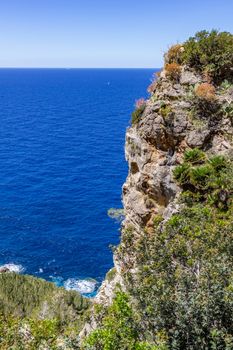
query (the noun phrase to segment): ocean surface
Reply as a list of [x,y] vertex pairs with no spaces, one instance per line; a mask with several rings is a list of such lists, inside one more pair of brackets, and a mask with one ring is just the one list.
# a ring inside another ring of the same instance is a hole
[[45,278],[69,289],[76,289],[89,296],[95,291],[108,270],[113,265],[110,244],[115,245],[119,242],[119,224],[107,216],[108,208],[121,208],[121,188],[127,175],[127,164],[124,158],[124,141],[126,127],[130,125],[130,116],[137,98],[146,97],[146,89],[155,70],[144,69],[0,69],[0,265],[8,264],[9,269]]

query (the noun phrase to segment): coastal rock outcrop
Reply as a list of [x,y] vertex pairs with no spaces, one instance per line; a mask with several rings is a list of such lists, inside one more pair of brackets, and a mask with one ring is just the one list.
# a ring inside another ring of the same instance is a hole
[[[146,101],[140,100],[134,113],[132,125],[126,130],[125,154],[129,167],[129,172],[122,191],[125,218],[122,225],[121,243],[114,252],[114,275],[111,280],[105,279],[94,301],[95,304],[107,307],[113,303],[117,289],[130,294],[132,307],[140,321],[141,334],[140,338],[149,340],[156,344],[156,331],[166,334],[165,338],[170,336],[166,324],[158,326],[163,318],[166,311],[165,294],[169,287],[163,280],[167,266],[163,260],[157,260],[156,254],[160,255],[163,248],[156,242],[159,235],[170,230],[170,225],[174,225],[173,218],[185,218],[186,214],[182,214],[190,206],[197,210],[199,205],[210,209],[210,204],[215,207],[228,208],[232,191],[231,184],[224,185],[224,180],[216,177],[216,173],[210,168],[215,162],[224,163],[224,159],[231,160],[233,155],[233,85],[227,81],[215,83],[210,77],[187,64],[180,64],[179,58],[174,64],[167,55],[164,68],[149,88],[150,96]],[[102,317],[96,316],[94,312],[87,323],[80,337],[87,335],[101,324]],[[152,315],[158,306],[155,301],[150,295],[157,295],[161,298],[159,302],[165,304],[157,311],[161,318],[155,321]],[[199,276],[201,268],[197,259],[192,271],[195,276]],[[175,251],[171,260],[171,270],[178,265]],[[208,184],[212,190],[206,190],[208,175],[213,184]],[[179,232],[182,236],[182,230],[188,230],[192,219]],[[174,285],[174,293],[179,300],[179,289]],[[181,243],[174,243],[174,247],[179,251]],[[187,266],[187,270],[193,264],[191,256]],[[164,246],[169,245],[169,240],[164,239]],[[186,269],[179,261],[179,269]],[[164,289],[163,294],[159,294],[160,287]],[[172,50],[180,50],[177,44]],[[188,251],[193,249],[189,244]],[[160,264],[164,267],[160,272]],[[190,345],[189,349],[197,348]],[[189,176],[196,177],[190,180]],[[163,259],[166,261],[166,252]],[[180,344],[177,349],[183,348]],[[174,273],[181,274],[178,270]],[[170,241],[173,237],[171,232]],[[200,164],[199,169],[196,164]],[[229,185],[229,189],[224,188]]]

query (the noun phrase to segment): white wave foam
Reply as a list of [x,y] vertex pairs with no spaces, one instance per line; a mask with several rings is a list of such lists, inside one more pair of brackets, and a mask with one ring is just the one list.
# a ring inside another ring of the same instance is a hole
[[95,280],[87,279],[82,280],[80,279],[70,278],[64,282],[64,286],[66,290],[75,290],[82,294],[89,294],[94,293],[96,289],[97,283]]
[[0,267],[0,271],[5,269],[5,270],[10,272],[21,273],[25,270],[23,266],[21,265],[17,265],[13,263],[7,263],[9,264],[5,264],[1,266]]

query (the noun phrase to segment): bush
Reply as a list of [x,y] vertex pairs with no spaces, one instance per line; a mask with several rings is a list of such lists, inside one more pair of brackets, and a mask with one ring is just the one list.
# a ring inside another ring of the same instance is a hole
[[0,315],[0,348],[4,350],[5,349],[17,349],[21,350],[26,349],[31,350],[38,349],[43,345],[49,346],[50,349],[56,349],[56,340],[61,333],[57,320],[39,320],[35,321],[28,319],[21,320],[21,319],[9,317],[7,319]]
[[132,114],[132,125],[133,125],[137,124],[140,120],[145,109],[146,105],[146,103],[144,99],[139,99],[141,100],[136,101],[136,108],[135,110]]
[[229,89],[233,87],[233,83],[232,85],[229,81],[225,80],[221,83],[220,88],[220,93],[224,93]]
[[178,166],[177,165],[173,171],[173,175],[174,177],[178,182],[180,186],[183,186],[190,182],[190,173],[189,175],[190,169],[190,165],[188,163],[184,162],[184,163]]
[[152,81],[150,85],[148,86],[147,91],[151,94],[153,94],[155,92],[157,85],[157,80],[159,77],[161,73],[161,71],[158,71],[154,73],[151,80]]
[[233,119],[233,102],[229,102],[231,103],[227,103],[222,106],[222,111],[224,115],[225,116],[231,119],[232,121]]
[[90,350],[118,350],[169,350],[164,346],[161,343],[156,346],[152,346],[145,342],[140,342],[139,334],[135,320],[135,315],[133,310],[129,302],[129,296],[121,291],[118,291],[112,305],[108,308],[107,312],[102,321],[102,326],[98,329],[94,331],[88,336],[83,345],[83,349]]
[[171,46],[165,56],[165,61],[170,64],[170,63],[174,63],[181,64],[182,62],[182,58],[183,46],[179,44],[178,44]]
[[181,71],[181,66],[179,64],[175,63],[169,63],[165,65],[165,71],[166,77],[167,77],[172,80],[178,81],[180,77]]
[[54,284],[41,279],[26,275],[20,275],[13,273],[2,273],[0,276],[0,313],[7,317],[11,315],[12,316],[21,318],[32,317],[36,319],[41,318],[57,318],[64,326],[70,322],[81,321],[83,312],[89,307],[89,301],[77,292],[73,291],[67,291],[63,288],[57,288]]
[[218,155],[216,155],[209,159],[209,162],[214,169],[214,170],[218,172],[219,171],[227,167],[228,165],[226,160],[224,156]]
[[[156,345],[156,336],[162,333],[167,349],[183,350],[232,349],[233,343],[233,304],[232,300],[233,294],[232,275],[233,263],[232,255],[233,247],[233,204],[230,195],[233,189],[233,176],[232,163],[221,156],[216,156],[209,158],[199,149],[186,151],[183,163],[175,169],[176,174],[179,179],[186,179],[186,183],[193,183],[189,188],[189,195],[193,199],[187,204],[183,203],[178,213],[172,215],[170,219],[160,225],[154,225],[154,232],[149,234],[145,231],[140,237],[135,236],[129,249],[133,249],[136,262],[136,271],[130,279],[127,274],[128,288],[137,307],[137,321],[141,328],[140,333],[145,339],[152,340]],[[214,205],[209,196],[216,196],[220,202],[228,191],[228,205],[223,208],[218,205]]]
[[215,93],[215,88],[212,84],[206,83],[202,83],[198,85],[194,88],[194,93],[191,97],[192,108],[193,116],[197,119],[206,119],[210,121],[213,120],[217,121],[218,120],[223,117],[224,113],[222,105],[220,101],[217,97]]
[[212,32],[204,31],[197,32],[195,36],[190,38],[183,44],[184,50],[182,54],[182,63],[186,64],[201,73],[208,74],[212,78],[214,83],[219,84],[226,79],[230,82],[233,82],[233,72],[232,68],[233,64],[233,34],[226,32],[219,32],[215,30],[210,31]]
[[[140,271],[138,275],[137,286],[137,291],[132,291],[134,298],[138,298],[140,310],[142,314],[141,319],[146,330],[151,331],[151,335],[163,331],[168,337],[167,344],[168,348],[180,350],[231,349],[233,342],[233,336],[232,329],[233,325],[232,314],[233,310],[232,295],[233,290],[231,280],[233,264],[231,255],[233,226],[232,228],[231,210],[225,215],[204,204],[197,204],[189,208],[183,209],[179,214],[173,215],[164,228],[163,232],[157,232],[153,235],[142,237],[140,248],[143,252],[143,260],[138,262]],[[215,332],[219,334],[219,338],[214,336]]]
[[0,349],[4,350],[11,349],[24,349],[33,350],[41,348],[52,349],[61,349],[56,343],[60,340],[71,349],[78,349],[75,344],[77,343],[77,335],[83,326],[85,314],[90,304],[89,300],[84,298],[78,293],[74,291],[67,291],[63,288],[58,288],[52,283],[27,275],[20,275],[13,273],[0,273]]
[[184,156],[184,161],[193,164],[199,164],[205,161],[206,157],[205,153],[199,149],[195,148],[193,149],[192,149],[185,151]]
[[[231,203],[231,195],[233,188],[233,175],[232,162],[228,161],[222,156],[215,156],[208,159],[203,153],[203,152],[197,149],[193,149],[193,150],[185,152],[183,163],[175,168],[173,172],[174,177],[182,188],[189,193],[188,197],[192,196],[193,200],[196,198],[200,201],[206,200],[220,208],[226,210]],[[186,194],[184,198],[187,198]]]
[[198,85],[195,90],[195,93],[198,98],[211,102],[215,101],[216,97],[215,91],[216,91],[214,86],[208,83],[203,83],[199,85]]

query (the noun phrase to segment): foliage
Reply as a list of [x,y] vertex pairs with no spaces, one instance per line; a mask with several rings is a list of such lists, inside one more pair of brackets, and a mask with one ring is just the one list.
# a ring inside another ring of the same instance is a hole
[[174,63],[181,64],[182,62],[182,58],[183,46],[180,44],[176,44],[172,46],[171,46],[166,54],[166,62],[170,64],[170,63]]
[[219,84],[225,80],[225,79],[232,83],[233,79],[233,73],[232,69],[233,63],[233,34],[226,32],[219,32],[215,30],[210,31],[212,32],[204,31],[197,32],[195,36],[190,38],[183,44],[184,50],[182,54],[182,63],[186,64],[201,73],[207,73],[213,80],[213,82]]
[[155,92],[157,85],[157,79],[160,77],[162,70],[159,70],[154,73],[151,81],[152,81],[150,85],[148,86],[147,91],[151,94],[155,93]]
[[[176,168],[178,181],[185,179],[185,184],[192,183],[189,189],[189,199],[191,194],[192,200],[187,203],[179,213],[175,214],[162,226],[156,223],[153,234],[145,234],[134,243],[134,254],[137,260],[138,271],[136,280],[129,280],[128,288],[137,305],[138,323],[144,327],[142,333],[146,339],[156,341],[155,335],[162,332],[165,336],[167,348],[177,350],[185,349],[194,350],[217,349],[231,349],[233,345],[233,284],[233,277],[232,273],[233,265],[233,222],[232,218],[233,210],[232,201],[229,197],[226,206],[213,205],[208,196],[214,192],[220,194],[224,189],[230,197],[233,188],[232,177],[232,163],[220,155],[209,158],[200,150],[195,149],[186,151],[183,164]],[[188,170],[186,177],[182,174]]]
[[[207,200],[211,203],[223,209],[228,207],[231,199],[233,188],[233,178],[232,163],[220,155],[212,157],[208,159],[203,153],[203,152],[197,149],[192,149],[194,150],[184,152],[184,162],[175,168],[173,173],[174,177],[183,189],[191,195],[199,200]],[[184,197],[188,198],[186,192]]]
[[[71,349],[79,349],[76,339],[76,336],[70,335],[66,335],[60,326],[58,321],[56,319],[46,320],[35,320],[28,318],[23,319],[10,316],[6,317],[0,314],[0,346],[1,350],[10,350],[8,349],[17,350],[25,350],[48,349],[55,350],[68,348]],[[62,343],[64,347],[60,347]]]
[[143,113],[145,109],[145,105],[142,105],[142,106],[136,109],[132,114],[132,125],[133,125],[137,124],[140,120]]
[[[134,296],[138,300],[141,319],[151,337],[158,332],[164,331],[168,338],[167,346],[171,349],[230,349],[233,343],[233,335],[232,331],[233,323],[232,315],[233,307],[232,269],[233,265],[232,254],[233,245],[232,241],[233,225],[231,217],[232,209],[226,213],[221,212],[207,205],[198,203],[184,209],[178,214],[172,216],[163,231],[151,236],[141,237],[141,243],[136,246],[144,253],[136,255],[140,256],[138,280],[136,285],[132,292]],[[218,340],[212,335],[219,334]]]
[[178,81],[180,77],[181,71],[181,66],[178,64],[174,62],[175,63],[167,63],[165,66],[165,73],[168,78],[175,81]]
[[195,90],[195,93],[198,98],[203,99],[210,102],[215,100],[216,99],[215,88],[212,84],[205,83],[201,83],[203,84],[198,85]]
[[[51,349],[58,349],[56,343],[58,338],[62,337],[64,342],[75,343],[77,335],[83,323],[84,315],[90,303],[78,293],[74,291],[66,291],[65,289],[56,287],[54,284],[31,276],[24,275],[20,275],[13,273],[2,273],[0,276],[0,349],[28,349],[32,350],[39,349],[40,345],[45,344]],[[76,350],[76,347],[71,348]]]
[[164,105],[161,106],[159,110],[160,116],[161,114],[164,118],[167,117],[171,112],[172,114],[172,108],[169,106],[164,104]]
[[233,102],[229,102],[231,103],[227,103],[222,106],[222,111],[224,115],[225,116],[231,119],[232,121],[233,119]]
[[220,88],[220,92],[224,93],[225,92],[233,86],[232,83],[231,83],[227,80],[225,80],[221,83]]
[[132,307],[130,306],[129,299],[128,295],[120,291],[118,291],[112,305],[108,309],[104,317],[102,322],[102,326],[98,329],[94,331],[88,336],[83,345],[83,349],[90,350],[114,350],[118,349],[125,350],[166,350],[168,349],[162,345],[152,346],[145,342],[141,342],[139,338],[139,334],[135,320],[135,316]]
[[[232,196],[233,186],[233,169],[231,161],[220,155],[208,157],[201,149],[190,149],[185,152],[183,161],[174,171],[175,176],[183,190],[180,211],[172,216],[165,223],[159,215],[154,217],[154,232],[145,229],[142,235],[135,234],[133,227],[125,229],[122,235],[122,242],[117,252],[123,257],[131,252],[131,257],[134,261],[134,270],[133,274],[129,270],[133,265],[126,265],[122,271],[129,295],[128,303],[132,306],[134,328],[140,336],[140,340],[152,344],[156,347],[159,339],[164,349],[179,350],[204,350],[209,349],[230,350],[233,346],[233,253],[233,222],[232,218],[233,210]],[[99,348],[94,346],[93,349],[110,349],[100,344]],[[118,315],[118,328],[122,323],[121,315]],[[121,349],[120,345],[114,348]]]
[[26,275],[19,275],[15,273],[4,273],[0,275],[0,311],[5,315],[13,315],[17,317],[41,317],[43,313],[44,305],[46,302],[46,313],[43,317],[53,318],[57,318],[63,323],[74,321],[79,318],[79,315],[88,307],[89,303],[88,299],[84,298],[78,293],[74,291],[67,291],[63,288],[57,288],[54,284],[41,279]]
[[200,121],[201,120],[205,119],[212,120],[217,120],[223,116],[222,106],[219,100],[217,99],[213,89],[206,87],[207,83],[203,83],[194,89],[194,93],[191,97],[190,99],[192,104],[192,112],[196,119]]
[[201,162],[205,161],[206,157],[205,153],[199,149],[197,148],[193,148],[195,149],[186,150],[184,154],[184,161],[190,163],[194,164],[197,163],[203,163]]

